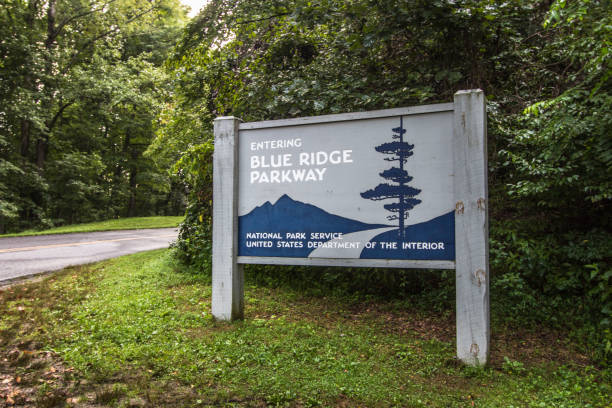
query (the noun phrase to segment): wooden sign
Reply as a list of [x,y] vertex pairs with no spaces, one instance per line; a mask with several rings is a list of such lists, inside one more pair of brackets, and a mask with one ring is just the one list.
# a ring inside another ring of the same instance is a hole
[[489,347],[487,186],[486,179],[486,123],[485,100],[481,90],[457,92],[453,103],[283,120],[243,123],[233,116],[215,119],[213,210],[213,316],[224,321],[243,316],[243,264],[274,264],[455,269],[457,277],[457,352],[460,359],[471,364],[485,364]]

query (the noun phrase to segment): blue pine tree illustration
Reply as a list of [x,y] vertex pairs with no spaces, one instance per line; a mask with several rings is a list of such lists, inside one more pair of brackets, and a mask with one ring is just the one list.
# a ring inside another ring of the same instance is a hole
[[392,156],[383,159],[387,161],[397,161],[400,167],[392,167],[380,173],[381,177],[393,183],[382,183],[374,188],[361,193],[362,198],[376,201],[394,199],[396,202],[384,204],[384,209],[394,213],[386,218],[390,220],[399,220],[399,229],[398,234],[400,239],[405,239],[405,224],[404,220],[408,217],[409,211],[422,202],[415,197],[422,191],[412,187],[407,184],[413,179],[404,168],[404,166],[409,157],[413,155],[413,150],[414,146],[404,141],[404,135],[406,131],[403,127],[403,118],[400,116],[400,126],[392,129],[393,133],[392,138],[400,140],[384,143],[375,147],[375,151]]

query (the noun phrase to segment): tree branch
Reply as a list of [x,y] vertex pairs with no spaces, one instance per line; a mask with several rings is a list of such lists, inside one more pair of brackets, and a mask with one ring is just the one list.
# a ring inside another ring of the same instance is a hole
[[74,101],[70,101],[61,106],[57,113],[55,114],[50,123],[47,127],[47,131],[50,132],[59,118],[60,118],[63,112],[66,108],[74,103]]
[[290,15],[290,13],[286,12],[288,13],[282,13],[278,14],[251,20],[237,22],[235,23],[239,25],[243,24],[246,24],[254,22],[258,22],[272,19],[278,17],[280,17]]
[[[53,41],[58,36],[66,25],[71,22],[75,20],[98,12],[104,10],[108,6],[117,0],[110,0],[99,8],[91,10],[88,10],[79,14],[74,15],[65,19],[60,23],[58,25],[53,36]],[[84,10],[86,7],[81,7],[76,11]]]
[[[123,27],[117,26],[114,28],[112,28],[94,37],[86,42],[71,56],[69,61],[66,65],[61,71],[62,75],[66,73],[68,69],[70,69],[77,60],[78,56],[90,46],[94,44],[97,41],[103,38],[115,33],[119,31]],[[138,19],[156,9],[158,5],[156,5],[142,12],[137,14],[124,22],[124,25],[128,24]]]

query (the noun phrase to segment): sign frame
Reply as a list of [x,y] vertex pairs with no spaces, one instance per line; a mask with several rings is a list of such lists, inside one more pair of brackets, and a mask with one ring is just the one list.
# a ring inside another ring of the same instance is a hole
[[[286,265],[439,269],[455,269],[456,276],[457,357],[468,365],[484,365],[487,361],[490,347],[488,213],[486,113],[486,101],[482,89],[458,91],[454,96],[454,102],[401,108],[245,123],[234,117],[219,117],[214,120],[215,149],[213,156],[213,207],[212,314],[216,319],[229,321],[244,318],[244,264],[265,264]],[[238,151],[240,131],[247,130],[360,120],[398,116],[419,115],[453,111],[453,165],[454,173],[453,194],[455,206],[455,261],[429,260],[301,258],[238,256]]]

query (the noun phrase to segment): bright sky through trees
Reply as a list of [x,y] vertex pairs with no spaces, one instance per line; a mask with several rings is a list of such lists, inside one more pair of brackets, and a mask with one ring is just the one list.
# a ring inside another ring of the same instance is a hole
[[184,5],[189,6],[191,9],[188,14],[189,17],[194,17],[205,4],[208,3],[208,0],[180,0],[180,2]]

